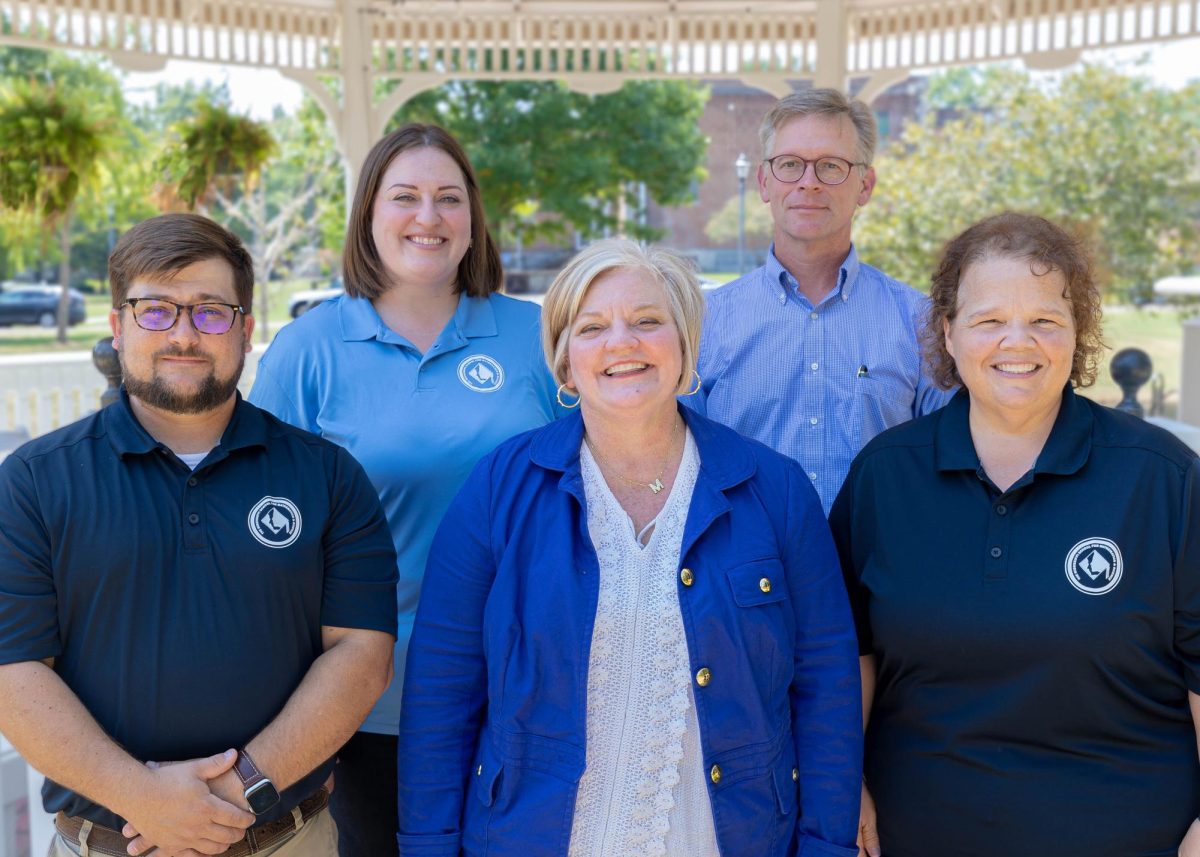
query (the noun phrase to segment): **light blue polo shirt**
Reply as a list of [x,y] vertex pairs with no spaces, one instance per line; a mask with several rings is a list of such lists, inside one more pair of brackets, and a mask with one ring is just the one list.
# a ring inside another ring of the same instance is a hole
[[463,294],[451,320],[424,356],[406,339],[385,326],[370,301],[343,296],[320,305],[281,330],[260,362],[249,400],[290,423],[320,435],[348,449],[363,466],[380,495],[398,554],[399,582],[397,589],[398,626],[394,681],[360,729],[394,735],[397,731],[407,648],[430,544],[443,514],[478,460],[501,442],[518,433],[543,425],[556,418],[555,385],[542,357],[539,338],[539,309],[535,304],[499,295],[474,299]]

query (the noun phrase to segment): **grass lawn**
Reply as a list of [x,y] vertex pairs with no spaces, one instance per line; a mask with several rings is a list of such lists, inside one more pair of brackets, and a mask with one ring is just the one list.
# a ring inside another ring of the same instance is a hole
[[[1109,374],[1108,365],[1114,353],[1125,348],[1136,347],[1148,352],[1156,373],[1161,373],[1165,381],[1166,399],[1166,416],[1175,417],[1178,412],[1182,346],[1182,322],[1185,316],[1177,310],[1163,307],[1150,307],[1139,309],[1127,306],[1108,306],[1104,312],[1103,337],[1107,347],[1096,384],[1080,392],[1094,400],[1110,406],[1118,403],[1123,395]],[[1149,383],[1139,394],[1141,405],[1148,410],[1150,405]]]

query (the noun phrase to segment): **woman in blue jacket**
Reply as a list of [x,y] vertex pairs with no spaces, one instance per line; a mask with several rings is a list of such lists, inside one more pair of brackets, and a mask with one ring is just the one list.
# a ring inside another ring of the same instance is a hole
[[861,773],[861,707],[853,626],[832,543],[817,495],[797,464],[678,405],[676,395],[692,390],[703,300],[694,277],[678,256],[610,240],[580,253],[554,281],[543,307],[543,345],[563,403],[580,407],[571,417],[507,441],[480,462],[447,512],[433,543],[409,654],[399,740],[399,843],[401,855],[663,855],[678,857],[819,854],[853,857]]

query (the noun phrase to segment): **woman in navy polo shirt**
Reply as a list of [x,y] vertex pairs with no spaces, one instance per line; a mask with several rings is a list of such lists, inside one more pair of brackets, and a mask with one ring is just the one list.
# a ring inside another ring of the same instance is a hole
[[1093,382],[1100,353],[1100,298],[1085,252],[1064,230],[1039,217],[1009,213],[984,220],[948,243],[933,281],[927,352],[939,384],[964,388],[942,410],[884,433],[858,454],[830,517],[858,624],[864,697],[869,711],[860,842],[868,854],[892,857],[1062,857],[1141,857],[1200,854],[1200,765],[1197,754],[1200,677],[1200,466],[1194,453],[1159,428],[1078,397],[1072,388]]
[[344,255],[345,295],[315,308],[281,330],[259,365],[250,400],[285,420],[344,445],[363,466],[379,492],[397,549],[400,581],[397,589],[399,624],[392,685],[339,756],[331,807],[340,830],[340,852],[343,857],[385,857],[396,852],[396,736],[407,645],[431,539],[444,511],[478,459],[506,438],[554,419],[554,384],[540,357],[537,305],[497,294],[503,282],[499,253],[488,231],[476,177],[461,146],[443,128],[412,123],[382,138],[366,156],[352,205]]
[[543,303],[543,346],[564,400],[580,406],[571,416],[503,444],[480,463],[447,513],[434,542],[412,641],[400,734],[400,842],[402,855],[528,857],[608,857],[634,855],[783,857],[796,854],[852,857],[861,770],[861,714],[852,620],[819,498],[799,465],[677,403],[698,386],[694,368],[704,302],[694,275],[677,255],[610,240],[584,250],[560,273]]

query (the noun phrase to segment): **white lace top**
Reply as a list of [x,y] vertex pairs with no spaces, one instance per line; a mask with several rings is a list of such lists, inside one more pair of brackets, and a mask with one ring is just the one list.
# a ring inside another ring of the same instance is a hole
[[690,668],[676,584],[683,531],[700,463],[690,432],[686,433],[682,460],[670,495],[645,546],[639,542],[632,521],[613,496],[585,442],[581,448],[581,466],[588,511],[588,527],[600,564],[599,600],[589,659],[587,702],[586,768],[577,795],[569,852],[570,857],[623,857],[627,855],[670,855],[674,857],[719,857],[707,791]]

